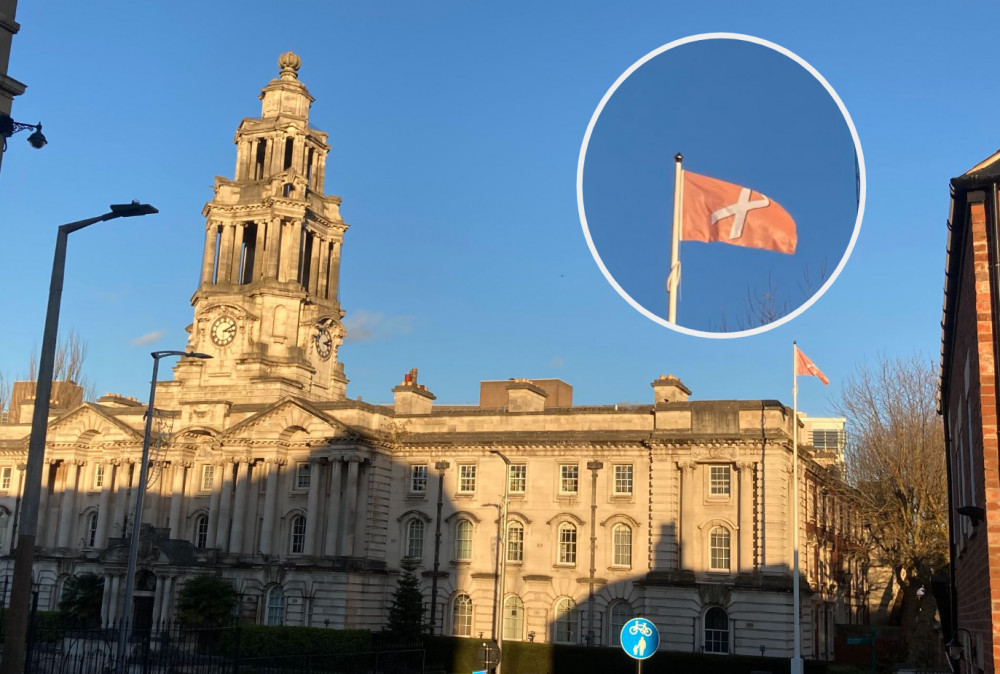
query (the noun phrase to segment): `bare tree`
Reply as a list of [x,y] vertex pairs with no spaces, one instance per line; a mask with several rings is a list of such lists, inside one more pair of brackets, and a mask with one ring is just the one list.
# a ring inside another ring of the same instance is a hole
[[937,364],[920,356],[893,359],[882,354],[873,366],[862,365],[844,382],[837,412],[847,418],[849,439],[845,457],[851,497],[862,521],[868,524],[874,561],[890,571],[899,589],[889,618],[892,624],[902,625],[909,640],[907,657],[917,663],[934,637],[920,634],[920,626],[933,623],[934,602],[930,591],[932,575],[943,570],[948,559],[947,491],[943,426],[936,412]]
[[2,372],[0,372],[0,423],[5,423],[7,418],[5,413],[7,410],[10,400],[10,384],[5,378]]
[[[733,329],[743,331],[770,324],[790,313],[798,306],[791,303],[786,292],[788,288],[776,288],[769,272],[766,284],[762,289],[755,285],[748,285],[746,292],[746,298],[742,315],[737,315]],[[824,259],[815,270],[805,267],[802,271],[802,277],[798,283],[798,295],[803,298],[800,304],[812,297],[826,281],[829,276],[828,262]],[[716,331],[725,332],[730,330],[729,321],[724,309]]]
[[[92,399],[95,393],[93,385],[83,371],[88,351],[87,343],[74,331],[70,331],[64,339],[59,340],[53,363],[53,382],[69,381],[78,385],[84,390],[84,399]],[[30,355],[26,381],[37,381],[39,361],[39,354],[36,346]]]

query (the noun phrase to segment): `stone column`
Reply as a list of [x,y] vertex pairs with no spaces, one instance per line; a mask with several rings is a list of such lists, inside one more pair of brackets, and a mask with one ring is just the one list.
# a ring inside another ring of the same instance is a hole
[[248,482],[250,478],[250,471],[251,459],[245,458],[237,461],[237,480],[232,520],[232,527],[229,546],[230,552],[237,555],[242,553],[244,528],[247,512],[246,504],[248,492]]
[[66,464],[62,496],[60,506],[59,530],[57,548],[69,548],[73,540],[74,529],[73,524],[77,518],[75,498],[79,480],[80,469],[84,462],[80,461]]
[[184,496],[184,487],[188,464],[183,462],[173,462],[173,481],[168,525],[170,529],[170,537],[177,539],[182,537],[182,504]]
[[322,244],[322,239],[314,233],[309,233],[312,242],[310,254],[310,271],[308,279],[303,279],[304,285],[307,284],[307,292],[318,295],[320,259],[320,248]]
[[110,613],[114,596],[111,589],[112,583],[112,575],[105,573],[104,578],[101,614],[101,626],[108,626],[111,619]]
[[297,252],[299,243],[297,223],[280,222],[280,244],[279,249],[280,263],[278,267],[278,280],[283,282],[292,281],[295,279],[297,260]]
[[348,471],[344,502],[344,509],[345,529],[342,535],[341,554],[348,557],[354,555],[354,540],[356,532],[356,522],[358,491],[358,478],[360,457],[352,456],[348,460]]
[[284,461],[275,457],[267,461],[267,474],[265,492],[265,500],[260,542],[260,552],[264,555],[270,555],[273,548],[273,532],[277,497],[279,488],[278,481],[280,466]]
[[279,277],[279,271],[281,236],[282,225],[280,218],[274,218],[267,223],[266,246],[266,258],[265,275],[267,278],[277,280]]
[[108,527],[110,502],[116,470],[114,464],[104,463],[105,467],[104,480],[99,497],[97,529],[95,539],[95,548],[105,548],[108,536]]
[[211,489],[209,509],[209,521],[206,542],[206,547],[212,547],[217,545],[216,541],[219,522],[219,515],[221,491],[219,487],[220,479],[219,473],[223,471],[226,463],[216,463],[215,465]]
[[330,256],[330,246],[329,241],[325,238],[317,238],[320,245],[320,261],[318,279],[318,285],[316,291],[317,296],[323,298],[327,298],[328,286],[328,280]]
[[328,292],[328,298],[339,301],[339,278],[341,247],[341,242],[335,242],[333,248],[331,261],[330,284],[333,288],[333,292]]
[[223,225],[222,230],[221,241],[218,259],[218,263],[217,284],[234,282],[231,272],[232,268],[231,263],[234,245],[235,229],[233,225],[228,223]]
[[696,463],[692,462],[679,462],[677,466],[681,469],[682,477],[681,484],[682,492],[681,499],[680,528],[681,562],[680,566],[682,570],[695,571],[697,564],[697,528],[694,523],[695,515],[694,499],[696,491],[694,487]]
[[232,493],[233,465],[231,461],[225,461],[222,465],[222,478],[221,491],[218,511],[219,515],[215,543],[216,547],[222,552],[226,552],[230,526]]
[[322,464],[319,458],[313,457],[309,459],[310,471],[310,480],[307,501],[306,524],[306,533],[304,545],[304,556],[315,556],[321,530],[320,525],[322,518],[319,506],[319,498],[321,490]]
[[125,521],[127,506],[127,492],[130,481],[130,469],[133,465],[129,462],[116,460],[116,492],[112,518],[111,523],[111,535],[108,537],[124,537],[126,534],[123,527]]
[[267,227],[265,221],[256,221],[256,238],[254,250],[254,260],[251,281],[255,282],[259,280],[264,276],[265,264],[266,236]]
[[325,510],[326,520],[326,534],[324,552],[325,556],[337,556],[339,551],[338,546],[339,523],[345,506],[342,501],[341,491],[343,459],[337,458],[331,461],[330,478],[330,496],[328,505]]
[[234,225],[232,256],[231,261],[232,266],[231,277],[233,284],[240,284],[242,280],[240,272],[241,264],[243,257],[243,243],[245,224],[241,222]]
[[212,284],[213,279],[213,275],[215,264],[217,233],[218,227],[214,222],[210,222],[207,226],[201,278],[202,285]]
[[748,573],[754,570],[753,540],[754,536],[754,521],[753,500],[754,478],[754,463],[749,461],[742,461],[738,463],[739,477],[739,516],[738,520],[739,532],[739,572]]
[[121,577],[116,574],[111,577],[111,595],[109,607],[109,615],[108,619],[110,623],[118,619],[121,600],[120,583]]
[[171,596],[174,578],[170,576],[164,576],[161,581],[163,586],[160,602],[159,622],[164,625],[170,618],[171,614],[170,609],[172,597]]
[[147,489],[144,502],[143,516],[147,523],[156,528],[158,522],[161,498],[161,491],[164,479],[163,468],[163,462],[155,461],[157,462],[150,462],[150,471],[157,469],[159,473],[151,489],[147,483]]

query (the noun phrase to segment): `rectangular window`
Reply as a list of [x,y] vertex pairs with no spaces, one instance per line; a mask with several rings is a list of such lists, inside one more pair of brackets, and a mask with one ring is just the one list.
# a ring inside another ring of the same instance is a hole
[[560,494],[576,494],[578,491],[579,475],[579,469],[578,465],[560,465]]
[[427,492],[428,470],[427,465],[411,465],[410,488],[410,493],[417,494],[423,494]]
[[95,465],[94,478],[94,488],[102,488],[104,485],[104,464],[99,463]]
[[304,490],[310,488],[311,472],[311,465],[307,462],[301,462],[297,464],[296,481],[296,489]]
[[459,493],[474,493],[476,488],[476,465],[472,464],[461,464],[459,467],[459,485],[458,489]]
[[812,429],[812,443],[815,448],[821,450],[839,450],[843,448],[845,444],[845,435],[842,430],[834,429]]
[[614,465],[614,495],[632,495],[633,491],[633,467],[630,463],[629,465]]
[[526,465],[522,464],[513,464],[509,466],[509,494],[524,494],[526,491]]
[[201,491],[211,491],[214,486],[215,466],[212,464],[207,464],[202,467],[202,472],[200,488]]
[[577,529],[572,524],[562,524],[559,529],[559,564],[576,564]]
[[11,488],[12,476],[12,467],[7,466],[0,469],[0,487],[3,491],[7,491]]
[[710,466],[710,496],[729,496],[731,492],[731,471],[729,466]]
[[507,561],[512,562],[519,563],[523,562],[524,542],[524,528],[522,524],[518,522],[513,522],[508,525],[507,536]]

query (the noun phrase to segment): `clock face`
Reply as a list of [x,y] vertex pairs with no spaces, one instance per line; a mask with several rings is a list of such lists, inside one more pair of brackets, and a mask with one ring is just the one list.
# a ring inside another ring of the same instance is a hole
[[315,337],[316,347],[317,353],[321,359],[325,360],[329,358],[332,352],[332,338],[330,332],[324,328],[318,328]]
[[225,315],[218,318],[212,325],[210,329],[211,340],[218,346],[225,346],[231,343],[235,338],[237,331],[237,325],[235,319],[229,316]]

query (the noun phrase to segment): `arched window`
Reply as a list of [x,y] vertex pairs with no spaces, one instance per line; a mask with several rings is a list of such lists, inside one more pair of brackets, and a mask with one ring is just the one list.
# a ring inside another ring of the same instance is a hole
[[560,525],[558,532],[558,544],[559,556],[558,560],[560,564],[576,564],[577,538],[577,531],[575,526],[570,523],[564,523]]
[[710,570],[717,571],[730,571],[730,531],[722,526],[718,526],[711,529],[710,534]]
[[285,604],[285,594],[280,586],[274,586],[268,592],[266,602],[266,611],[265,624],[275,626],[284,624]]
[[472,551],[473,527],[471,522],[463,519],[458,522],[456,528],[456,560],[462,560],[467,561],[472,559]]
[[554,631],[555,629],[554,640],[557,643],[579,643],[579,621],[575,601],[568,597],[564,597],[557,602],[555,612]]
[[203,549],[207,547],[208,530],[208,519],[207,515],[202,515],[197,518],[195,526],[195,546],[200,549]]
[[290,540],[290,554],[302,554],[304,549],[304,544],[306,532],[306,518],[302,516],[295,516],[292,521]]
[[520,640],[523,638],[524,616],[524,606],[522,600],[516,595],[510,595],[504,600],[503,619],[503,639],[507,641],[514,640]]
[[422,558],[423,552],[423,545],[425,525],[422,520],[415,518],[410,520],[407,525],[406,540],[406,556],[414,558]]
[[472,623],[473,607],[471,599],[467,594],[460,594],[455,597],[453,605],[453,636],[471,636],[472,632]]
[[619,601],[612,604],[609,611],[609,643],[613,646],[619,646],[621,631],[625,624],[634,616],[634,612],[630,604],[624,601]]
[[98,514],[96,511],[89,514],[87,520],[86,536],[87,546],[91,548],[95,547],[97,535],[98,521]]
[[523,562],[524,543],[524,526],[519,522],[512,522],[508,525],[507,534],[507,561],[518,563]]
[[618,566],[631,567],[632,561],[632,528],[625,524],[616,524],[613,529],[613,565]]
[[704,652],[729,654],[729,622],[727,613],[722,608],[713,607],[706,612],[704,620],[705,627],[704,632]]

